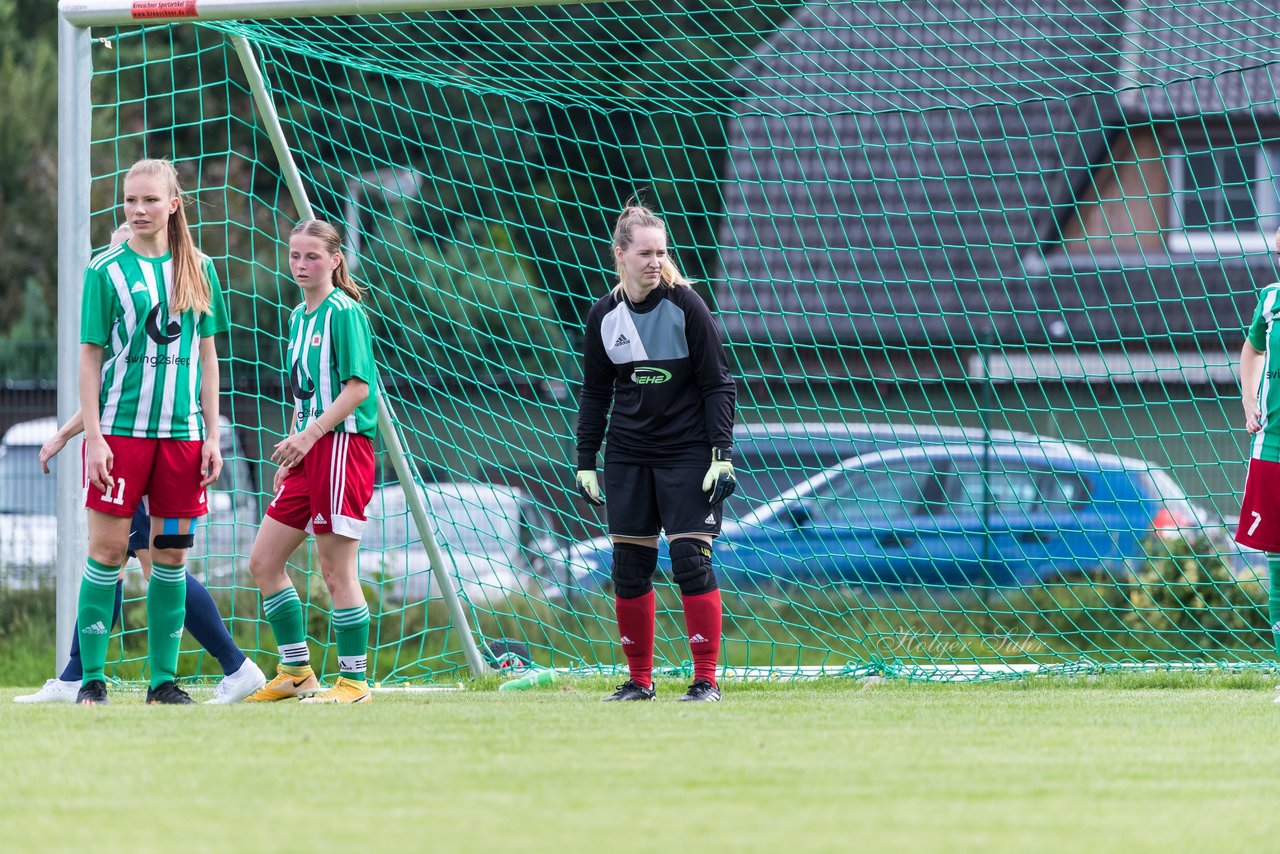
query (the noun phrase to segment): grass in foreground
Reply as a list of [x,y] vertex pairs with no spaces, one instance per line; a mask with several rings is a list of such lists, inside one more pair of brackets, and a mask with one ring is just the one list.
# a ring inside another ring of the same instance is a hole
[[1031,680],[991,685],[884,684],[866,688],[847,681],[785,685],[728,685],[725,703],[692,706],[675,702],[684,683],[661,682],[656,704],[601,704],[605,681],[570,681],[513,695],[490,690],[379,695],[371,707],[256,706],[163,708],[141,706],[141,695],[116,691],[109,708],[33,707],[10,703],[17,690],[0,690],[1,821],[7,850],[239,850],[649,851],[693,848],[726,851],[1266,850],[1280,831],[1274,809],[1280,753],[1271,678],[1258,674],[1218,677],[1138,674],[1074,680]]

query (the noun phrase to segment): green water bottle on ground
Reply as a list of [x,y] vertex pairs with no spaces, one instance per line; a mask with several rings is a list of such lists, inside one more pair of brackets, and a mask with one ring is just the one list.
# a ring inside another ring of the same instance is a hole
[[499,686],[499,691],[517,691],[526,690],[532,687],[553,684],[557,673],[554,669],[546,668],[544,669],[533,669],[524,675],[507,681]]

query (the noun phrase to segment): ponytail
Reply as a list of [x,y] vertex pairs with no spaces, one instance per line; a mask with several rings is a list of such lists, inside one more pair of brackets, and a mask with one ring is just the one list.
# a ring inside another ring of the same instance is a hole
[[362,301],[364,290],[353,279],[343,254],[339,252],[338,266],[333,270],[333,284],[356,302]]

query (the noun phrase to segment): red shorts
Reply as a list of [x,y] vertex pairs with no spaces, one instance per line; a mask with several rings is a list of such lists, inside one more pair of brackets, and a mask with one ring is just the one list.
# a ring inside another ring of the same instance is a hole
[[202,442],[198,440],[154,439],[107,435],[105,439],[113,454],[113,461],[110,473],[115,482],[113,488],[106,494],[89,485],[82,451],[82,464],[85,507],[114,516],[132,517],[143,497],[147,496],[149,513],[158,518],[196,518],[207,514],[206,493],[201,481]]
[[362,535],[366,519],[365,511],[372,497],[375,469],[375,461],[372,441],[367,436],[342,432],[325,434],[307,453],[299,464],[290,470],[266,512],[268,516],[290,527],[316,534],[331,533],[358,540]]
[[1280,463],[1251,458],[1248,468],[1239,524],[1234,539],[1242,545],[1268,552],[1280,552]]

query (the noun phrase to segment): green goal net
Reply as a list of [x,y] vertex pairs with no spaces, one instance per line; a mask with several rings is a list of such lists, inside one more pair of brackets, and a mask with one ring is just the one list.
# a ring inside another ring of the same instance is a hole
[[[1275,279],[1271,238],[1280,224],[1280,27],[1271,5],[1251,1],[1126,3],[1067,0],[753,3],[701,0],[93,29],[92,244],[102,247],[116,222],[122,172],[138,157],[172,157],[191,192],[194,231],[228,288],[233,330],[224,341],[224,408],[235,440],[192,566],[216,594],[239,641],[268,660],[274,649],[246,561],[271,482],[270,452],[286,425],[282,325],[299,296],[286,271],[285,239],[299,212],[232,40],[248,40],[311,205],[345,232],[354,273],[366,286],[384,389],[412,467],[412,485],[399,478],[380,443],[379,478],[359,566],[373,616],[371,670],[380,682],[457,680],[466,672],[462,633],[494,657],[529,654],[536,664],[610,674],[626,665],[617,646],[603,516],[584,508],[571,490],[579,351],[586,309],[613,284],[608,237],[623,201],[637,193],[665,217],[679,261],[716,312],[739,384],[737,462],[742,483],[715,553],[726,606],[722,661],[733,674],[758,677],[833,674],[956,678],[1114,667],[1271,666],[1266,557],[1232,542],[1249,451],[1234,368],[1259,287]],[[337,668],[315,552],[304,547],[290,562],[326,672]],[[656,656],[665,672],[689,672],[679,595],[661,569]],[[405,502],[411,490],[424,496],[446,570],[469,624],[452,621]],[[133,679],[144,659],[141,603],[131,600],[113,660],[116,676]],[[217,673],[191,646],[184,672]]]

